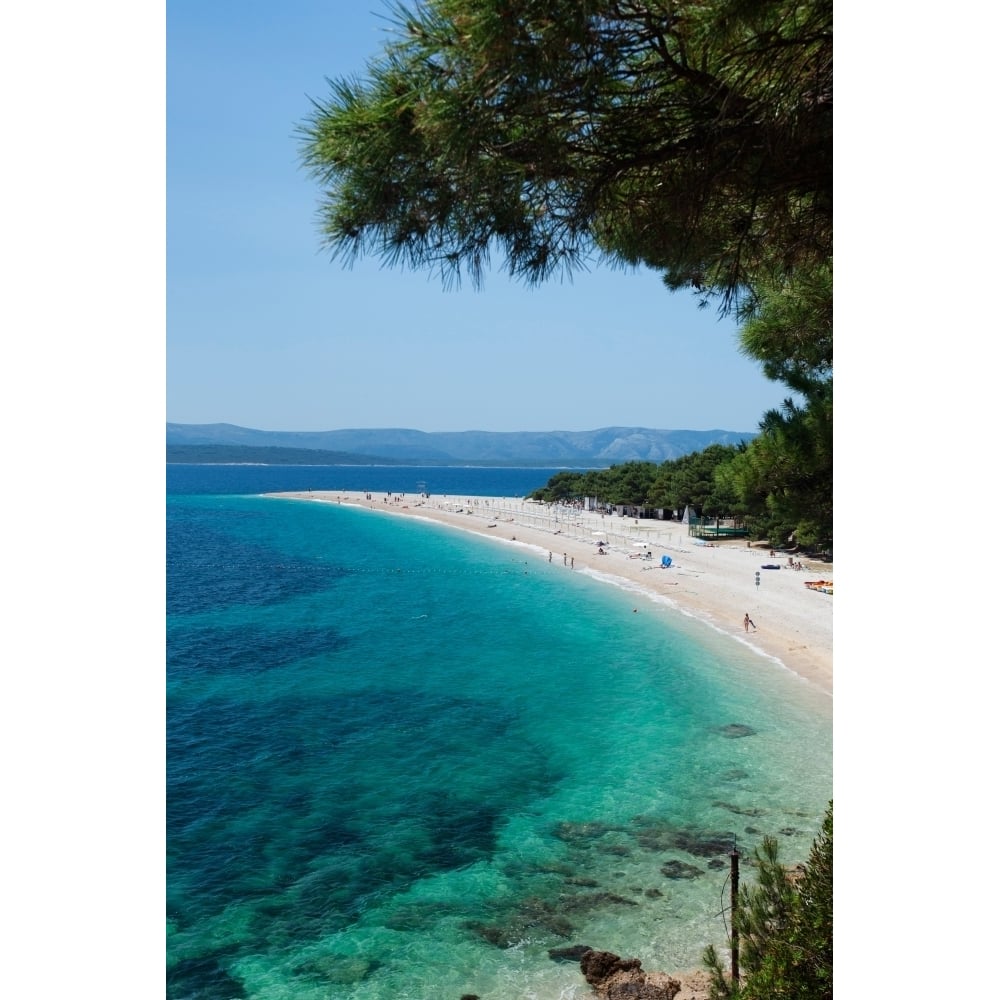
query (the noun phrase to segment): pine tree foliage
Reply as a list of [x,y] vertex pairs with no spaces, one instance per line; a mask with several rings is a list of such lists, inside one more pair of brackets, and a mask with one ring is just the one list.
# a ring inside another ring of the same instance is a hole
[[776,282],[799,266],[829,258],[832,246],[832,3],[827,0],[429,0],[391,9],[396,34],[362,80],[337,80],[300,130],[304,163],[324,186],[323,228],[334,255],[376,254],[389,263],[438,268],[447,283],[466,275],[479,282],[493,250],[501,252],[511,273],[533,283],[583,265],[594,252],[619,263],[643,263],[663,272],[667,285],[720,293],[727,307],[762,280]]
[[717,470],[721,494],[738,497],[748,525],[755,536],[768,539],[776,546],[794,542],[805,549],[831,551],[833,542],[833,421],[832,384],[830,380],[804,407],[787,398],[780,410],[767,411],[761,422],[758,436]]
[[781,382],[807,399],[824,395],[833,372],[833,284],[832,263],[828,260],[809,267],[799,268],[776,285],[759,284],[753,308],[745,311],[740,332],[741,351],[745,356],[762,362],[763,372],[771,380]]
[[714,947],[706,949],[704,960],[713,977],[712,1000],[832,1000],[833,948],[833,822],[830,802],[820,834],[814,842],[809,859],[801,872],[792,873],[780,863],[776,839],[768,837],[755,852],[757,875],[755,886],[740,886],[739,907],[734,923],[739,932],[741,978],[737,986],[727,977]]
[[799,394],[800,402],[788,397],[781,408],[766,412],[759,425],[759,435],[717,474],[724,493],[736,495],[755,535],[769,539],[772,545],[784,545],[791,539],[805,548],[831,550],[833,539],[833,277],[830,261],[800,268],[776,285],[761,285],[752,307],[745,308],[740,336],[742,353],[761,361],[765,375]]

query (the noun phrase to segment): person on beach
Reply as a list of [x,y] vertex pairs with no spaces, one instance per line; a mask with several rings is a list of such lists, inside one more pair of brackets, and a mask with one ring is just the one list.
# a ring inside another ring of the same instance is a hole
[[744,622],[744,626],[745,632],[748,632],[750,627],[754,627],[753,628],[755,632],[757,630],[755,625],[751,619],[748,613],[745,613]]

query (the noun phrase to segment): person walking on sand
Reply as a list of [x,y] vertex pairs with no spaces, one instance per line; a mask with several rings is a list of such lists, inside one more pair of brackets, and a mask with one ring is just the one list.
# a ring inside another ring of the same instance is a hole
[[757,631],[756,626],[750,618],[749,614],[745,612],[744,623],[743,621],[745,632],[748,632],[750,627],[753,627],[754,631]]

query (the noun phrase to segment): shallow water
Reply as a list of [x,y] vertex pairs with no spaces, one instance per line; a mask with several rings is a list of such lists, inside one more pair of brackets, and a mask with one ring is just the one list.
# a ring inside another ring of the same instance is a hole
[[705,944],[724,946],[729,843],[749,853],[765,833],[777,834],[787,860],[805,858],[832,792],[830,699],[773,663],[669,608],[634,595],[505,545],[433,525],[338,506],[249,496],[179,495],[168,497],[168,998],[421,999],[477,994],[484,999],[589,997],[577,964],[552,961],[548,949],[580,943],[639,957],[647,969],[696,967]]

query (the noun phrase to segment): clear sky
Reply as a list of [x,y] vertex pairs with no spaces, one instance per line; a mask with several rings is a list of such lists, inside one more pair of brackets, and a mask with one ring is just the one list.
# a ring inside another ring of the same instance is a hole
[[692,293],[669,293],[655,272],[596,269],[531,289],[508,278],[497,260],[484,289],[445,290],[434,274],[385,268],[373,257],[346,269],[322,248],[317,220],[320,187],[300,166],[296,127],[328,92],[327,78],[361,75],[390,35],[380,0],[363,3],[169,0],[167,14],[167,420],[182,423],[224,422],[270,430],[324,430],[348,427],[410,427],[422,430],[582,430],[611,425],[753,431],[765,410],[780,405],[788,390],[763,378],[758,365],[738,354],[735,323],[720,319],[713,306],[700,311]]

